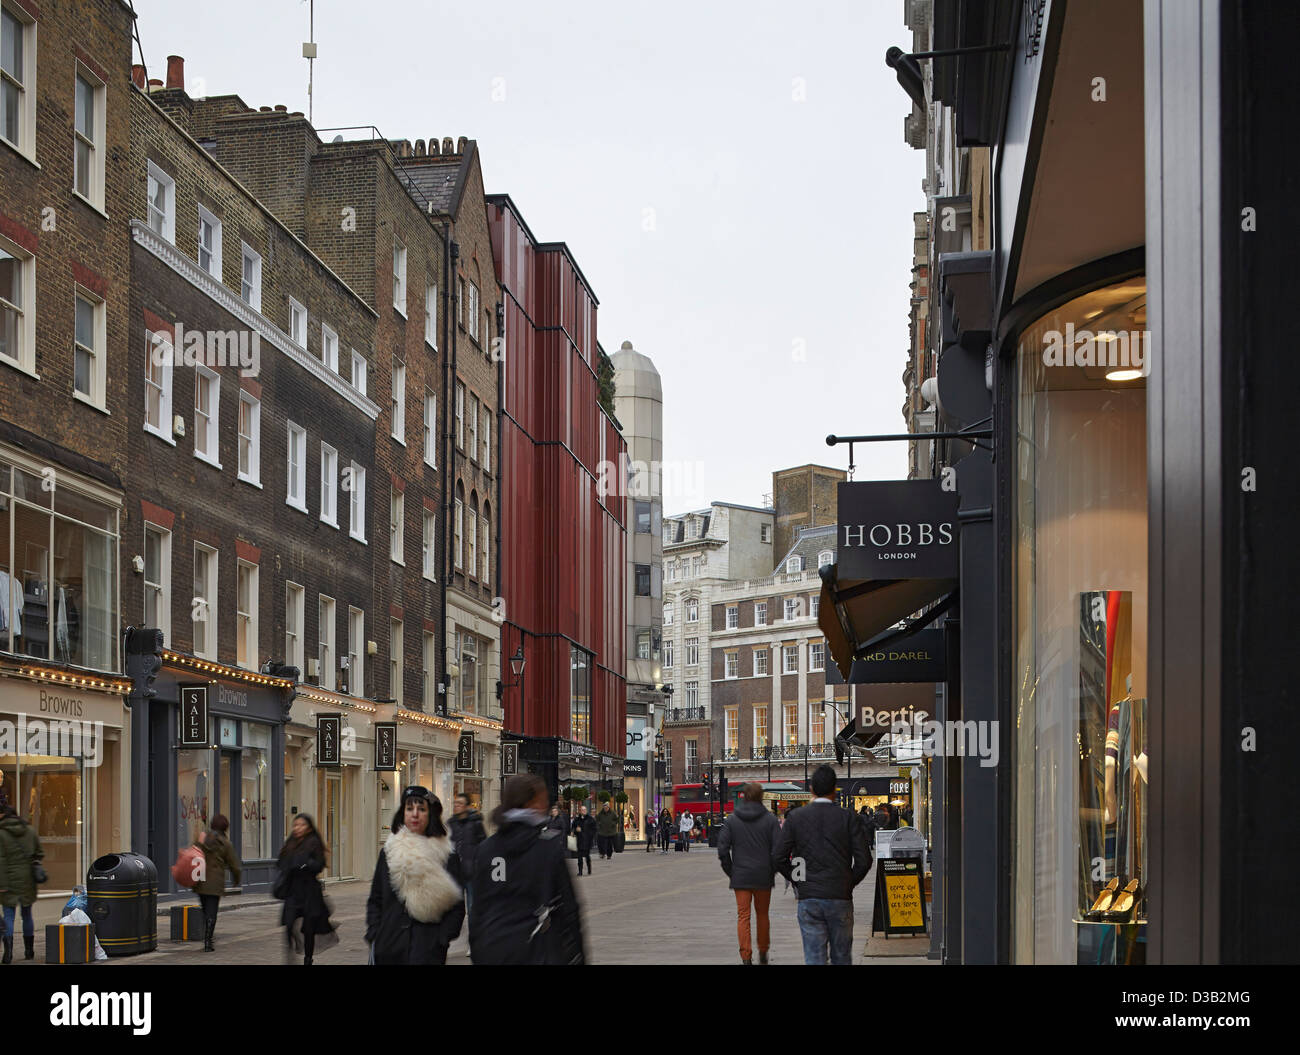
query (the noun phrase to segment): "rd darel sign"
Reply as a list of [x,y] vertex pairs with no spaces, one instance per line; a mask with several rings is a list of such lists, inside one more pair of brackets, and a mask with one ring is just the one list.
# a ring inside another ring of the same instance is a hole
[[849,580],[934,579],[957,579],[959,571],[958,522],[958,493],[943,490],[939,480],[875,481],[838,483],[837,579],[842,583]]

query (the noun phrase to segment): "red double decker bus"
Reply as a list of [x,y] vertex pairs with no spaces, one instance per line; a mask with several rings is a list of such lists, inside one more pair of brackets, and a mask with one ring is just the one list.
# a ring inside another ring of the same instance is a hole
[[730,785],[728,791],[728,802],[720,803],[717,799],[717,788],[715,784],[712,798],[705,798],[702,783],[674,784],[672,795],[673,801],[670,809],[675,817],[688,810],[696,817],[711,813],[718,817],[728,816],[734,810],[735,802],[740,790],[741,785]]

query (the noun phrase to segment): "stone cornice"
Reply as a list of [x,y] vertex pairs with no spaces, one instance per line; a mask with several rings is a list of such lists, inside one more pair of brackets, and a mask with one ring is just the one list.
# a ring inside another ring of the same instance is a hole
[[314,377],[354,406],[373,421],[379,417],[380,407],[361,393],[318,359],[296,344],[262,315],[246,304],[212,276],[182,254],[177,248],[139,220],[132,219],[131,226],[134,240],[193,286],[246,325],[262,339],[280,351]]

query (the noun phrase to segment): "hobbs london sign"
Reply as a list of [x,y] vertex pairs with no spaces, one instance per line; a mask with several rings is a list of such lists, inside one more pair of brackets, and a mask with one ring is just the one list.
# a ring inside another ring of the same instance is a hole
[[838,580],[927,579],[957,578],[959,569],[957,492],[943,490],[939,480],[917,480],[913,481],[847,482],[838,483]]

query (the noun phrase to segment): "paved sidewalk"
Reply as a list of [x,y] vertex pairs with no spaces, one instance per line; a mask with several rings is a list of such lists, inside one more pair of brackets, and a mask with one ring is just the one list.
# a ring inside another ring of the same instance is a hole
[[[698,846],[689,853],[647,854],[643,844],[609,860],[594,859],[595,874],[573,879],[582,904],[590,962],[597,964],[739,964],[735,924],[735,902],[714,850]],[[279,925],[280,904],[251,894],[246,901],[236,897],[224,898],[216,932],[216,953],[203,953],[201,942],[170,942],[166,918],[159,919],[160,944],[156,952],[106,961],[107,966],[277,964],[284,963],[283,935]],[[316,957],[317,964],[365,964],[368,953],[363,938],[368,879],[326,885],[339,929],[339,944]],[[772,964],[803,964],[794,895],[779,878],[771,901]],[[866,957],[874,872],[856,889],[855,964],[927,964],[922,948],[913,956]],[[450,949],[449,965],[469,964],[467,932]],[[44,928],[37,933],[37,963],[44,964]]]

